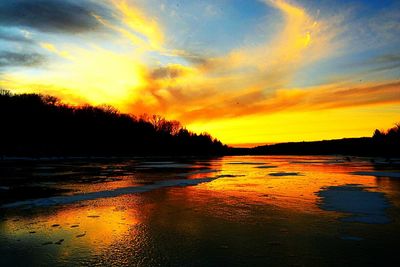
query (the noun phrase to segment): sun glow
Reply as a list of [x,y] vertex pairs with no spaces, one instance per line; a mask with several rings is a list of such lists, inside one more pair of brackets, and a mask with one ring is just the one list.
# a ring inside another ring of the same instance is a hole
[[93,51],[88,52],[84,52],[80,55],[78,55],[77,60],[68,66],[72,69],[67,73],[75,73],[74,77],[65,76],[60,78],[60,85],[67,83],[70,78],[70,84],[76,89],[76,93],[84,97],[94,104],[100,104],[109,102],[113,104],[122,105],[131,97],[137,97],[137,89],[144,85],[144,74],[140,65],[134,59],[115,53],[98,48]]
[[[132,98],[140,97],[139,92],[140,88],[145,85],[145,72],[143,67],[135,56],[130,57],[97,47],[93,47],[91,50],[77,49],[72,53],[67,53],[70,55],[67,61],[61,62],[54,66],[52,73],[43,73],[32,75],[29,73],[16,73],[8,76],[8,84],[14,88],[22,90],[29,87],[33,92],[36,89],[48,89],[50,92],[56,88],[62,93],[63,100],[77,104],[86,103],[97,105],[104,104],[111,104],[123,109],[126,102],[132,101]],[[53,46],[46,46],[46,50],[59,51]],[[3,87],[8,85],[3,82]],[[41,86],[30,86],[36,84]],[[68,89],[64,88],[68,85]]]
[[[181,5],[156,4],[152,1],[103,0],[104,9],[89,10],[79,23],[94,20],[72,34],[70,29],[65,33],[21,28],[19,33],[25,39],[12,49],[23,50],[31,45],[31,54],[21,55],[11,52],[0,58],[0,87],[17,92],[35,92],[57,96],[67,103],[100,105],[109,103],[125,113],[138,114],[160,114],[170,119],[175,119],[195,131],[206,131],[227,143],[250,143],[324,139],[335,137],[347,137],[371,134],[371,128],[388,128],[399,119],[397,114],[400,97],[398,90],[398,56],[395,52],[379,48],[382,53],[375,58],[361,59],[364,55],[356,55],[351,43],[354,32],[350,32],[351,23],[347,23],[346,13],[326,15],[323,11],[301,1],[270,0],[250,1],[245,5],[264,8],[266,13],[257,15],[245,10],[239,10],[241,4],[217,10],[218,3],[190,1]],[[376,32],[380,45],[385,42],[394,47],[393,38],[385,40],[395,29],[381,21],[389,31],[379,28],[383,33]],[[358,41],[360,53],[375,54],[378,49],[365,46]],[[236,11],[243,15],[243,24],[232,34],[237,15]],[[370,114],[372,111],[377,112],[358,123],[357,113]],[[220,37],[236,35],[230,42],[222,42]],[[16,66],[2,67],[13,61]],[[203,10],[214,10],[213,16]],[[253,17],[251,25],[243,26]],[[330,125],[327,121],[335,121],[336,125]],[[385,114],[385,119],[376,114]],[[243,134],[243,129],[248,129],[247,134]]]

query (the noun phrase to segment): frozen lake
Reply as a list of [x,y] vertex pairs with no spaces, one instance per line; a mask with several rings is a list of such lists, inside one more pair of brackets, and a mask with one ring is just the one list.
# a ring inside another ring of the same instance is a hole
[[394,160],[332,156],[233,156],[209,159],[115,159],[21,160],[0,162],[0,266],[240,266],[384,266],[397,259],[400,234],[400,164]]

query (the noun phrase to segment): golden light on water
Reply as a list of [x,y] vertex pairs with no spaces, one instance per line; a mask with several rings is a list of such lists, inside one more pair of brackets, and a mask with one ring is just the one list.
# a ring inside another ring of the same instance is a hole
[[[329,156],[228,156],[223,158],[190,160],[176,168],[178,161],[163,161],[147,164],[151,169],[138,168],[132,173],[132,166],[141,166],[148,161],[127,160],[118,165],[121,180],[108,180],[99,185],[97,176],[85,177],[90,182],[80,183],[68,181],[64,184],[57,184],[60,189],[74,188],[74,192],[58,199],[62,202],[80,198],[88,192],[97,192],[95,199],[71,203],[45,206],[49,204],[57,204],[57,196],[40,201],[32,200],[31,203],[40,203],[26,212],[23,206],[7,213],[0,223],[2,249],[24,250],[29,256],[31,252],[35,253],[31,263],[38,265],[45,263],[74,263],[83,261],[89,265],[96,263],[120,265],[133,265],[137,263],[172,262],[183,262],[188,254],[191,262],[199,252],[198,247],[210,248],[203,252],[209,262],[210,253],[216,252],[218,260],[224,251],[229,250],[223,256],[228,258],[232,256],[231,248],[241,250],[246,260],[252,255],[256,262],[264,262],[264,256],[279,250],[286,259],[291,259],[287,254],[304,252],[304,244],[313,245],[311,252],[319,256],[321,243],[317,240],[322,236],[336,244],[343,244],[348,235],[363,238],[390,239],[390,233],[398,229],[397,221],[375,225],[368,223],[351,223],[348,219],[375,219],[387,221],[392,218],[388,209],[397,211],[400,201],[397,193],[399,186],[392,178],[375,176],[377,172],[392,173],[383,162],[372,162],[365,158]],[[358,197],[373,204],[367,208],[368,214],[354,214],[349,210],[323,208],[322,204],[337,205],[335,201],[331,202],[321,197],[320,192],[330,192],[331,187],[347,189],[354,193],[351,208],[365,207]],[[131,186],[141,187],[145,176],[148,183],[157,182],[166,186],[145,192],[135,193]],[[211,178],[216,179],[193,186],[176,186],[177,177],[184,180]],[[91,167],[106,169],[116,165],[103,161]],[[74,169],[76,176],[81,167],[77,161],[76,166],[66,165]],[[119,196],[112,190],[125,187],[127,191],[122,190]],[[31,258],[20,258],[16,262],[27,262]],[[63,165],[58,161],[48,167]],[[12,254],[3,258],[16,260]],[[175,186],[167,187],[172,178]],[[376,242],[364,242],[375,246]],[[263,256],[254,258],[254,253]],[[354,172],[365,172],[362,176]],[[300,246],[294,249],[290,245]],[[182,256],[182,251],[189,253]],[[287,246],[291,249],[281,249]]]
[[[319,197],[315,194],[327,186],[338,186],[348,184],[360,184],[373,187],[376,186],[376,179],[366,176],[356,176],[348,173],[354,167],[350,164],[334,162],[337,160],[343,160],[329,157],[299,157],[293,156],[260,157],[249,156],[247,157],[224,157],[221,168],[222,172],[218,173],[222,177],[209,183],[205,184],[199,186],[199,190],[210,190],[212,195],[227,204],[234,206],[239,203],[255,203],[269,205],[298,212],[319,212]],[[260,165],[256,162],[263,162],[266,158],[270,164],[264,165]],[[192,194],[196,194],[194,189]]]

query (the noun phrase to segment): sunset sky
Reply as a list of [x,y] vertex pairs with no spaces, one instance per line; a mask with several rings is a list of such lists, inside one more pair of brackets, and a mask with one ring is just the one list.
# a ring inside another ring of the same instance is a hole
[[228,144],[266,143],[370,136],[375,128],[383,129],[391,127],[400,120],[400,1],[380,0],[359,1],[343,0],[296,0],[42,0],[0,0],[0,87],[17,92],[35,92],[53,95],[70,104],[111,104],[126,114],[159,114],[169,119],[176,119],[195,132],[208,132]]

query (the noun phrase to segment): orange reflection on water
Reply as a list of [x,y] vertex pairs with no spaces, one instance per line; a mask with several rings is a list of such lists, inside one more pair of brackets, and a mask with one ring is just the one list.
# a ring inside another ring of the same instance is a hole
[[99,201],[88,201],[83,204],[53,208],[43,213],[38,213],[33,217],[19,217],[11,218],[3,223],[3,233],[12,239],[18,240],[22,239],[31,240],[33,247],[61,245],[57,247],[60,256],[68,257],[71,253],[79,248],[83,251],[89,251],[94,252],[103,250],[127,234],[135,234],[135,227],[140,221],[138,218],[138,211],[134,205],[126,209],[121,206],[121,199],[117,198],[113,199],[103,199]]
[[[319,199],[316,193],[325,187],[330,186],[350,184],[358,184],[366,186],[376,186],[376,179],[371,176],[361,176],[350,174],[359,169],[366,171],[371,170],[372,167],[367,163],[353,162],[345,162],[341,158],[329,157],[322,157],[318,158],[314,157],[312,161],[305,157],[258,157],[252,157],[225,157],[222,163],[220,174],[221,177],[209,183],[198,186],[199,189],[212,191],[212,196],[218,197],[227,204],[244,203],[260,203],[275,206],[282,208],[298,210],[304,212],[313,212],[320,211],[318,204]],[[269,175],[274,173],[276,176]]]

